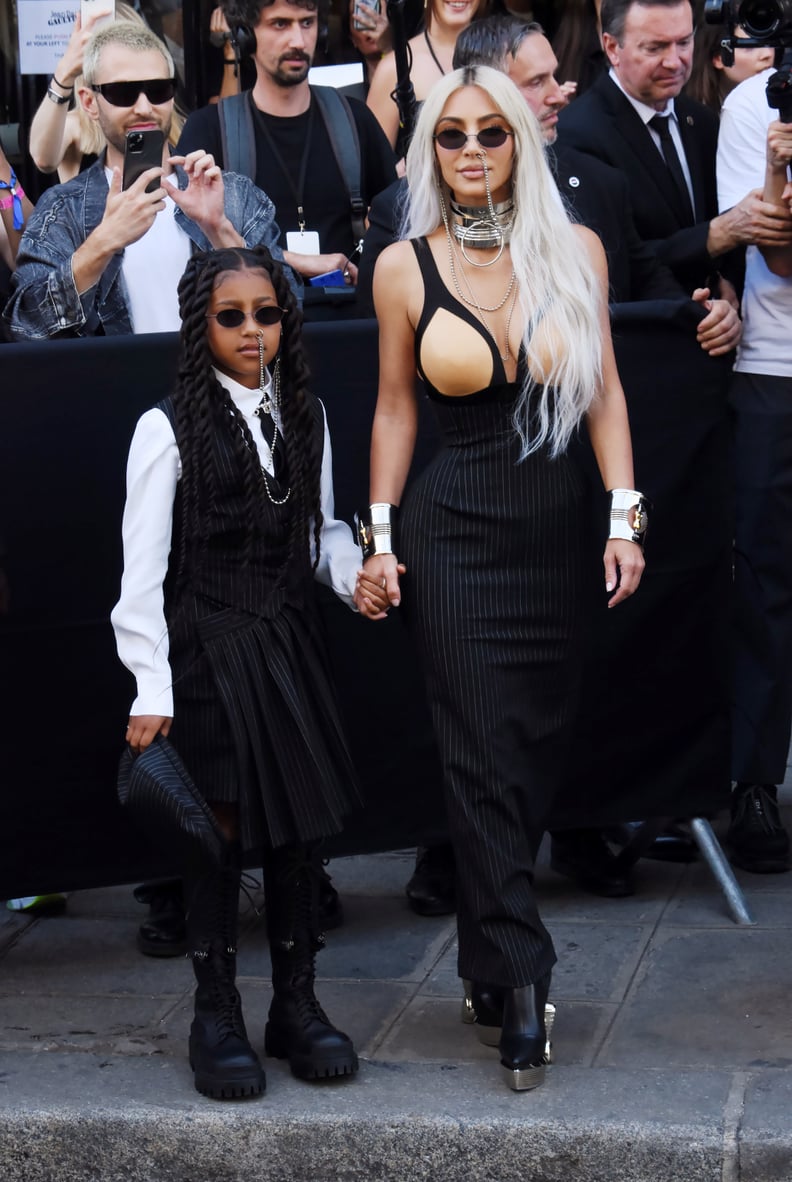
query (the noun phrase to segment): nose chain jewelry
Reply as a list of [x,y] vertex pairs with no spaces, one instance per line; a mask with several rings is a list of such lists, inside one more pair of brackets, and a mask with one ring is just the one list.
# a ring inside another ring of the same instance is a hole
[[[491,266],[499,260],[505,247],[510,240],[514,214],[514,205],[512,197],[497,205],[493,203],[485,151],[481,150],[475,153],[483,165],[487,207],[465,207],[451,200],[451,209],[454,216],[453,231],[465,259],[471,266],[482,268]],[[480,262],[469,256],[466,250],[468,246],[475,250],[498,249],[494,258],[485,262]]]

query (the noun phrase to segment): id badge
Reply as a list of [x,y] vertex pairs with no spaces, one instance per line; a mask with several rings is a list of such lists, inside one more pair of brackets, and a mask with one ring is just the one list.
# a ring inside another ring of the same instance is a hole
[[304,255],[319,255],[321,252],[318,232],[312,231],[290,231],[286,233],[286,243],[288,252]]

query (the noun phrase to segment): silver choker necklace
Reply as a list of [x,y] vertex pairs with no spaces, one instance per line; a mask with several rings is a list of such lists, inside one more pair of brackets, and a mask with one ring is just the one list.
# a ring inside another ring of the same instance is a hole
[[510,240],[514,214],[514,201],[510,198],[503,202],[480,207],[463,206],[451,199],[452,227],[455,238],[462,244],[463,248],[468,247],[479,250],[503,248]]

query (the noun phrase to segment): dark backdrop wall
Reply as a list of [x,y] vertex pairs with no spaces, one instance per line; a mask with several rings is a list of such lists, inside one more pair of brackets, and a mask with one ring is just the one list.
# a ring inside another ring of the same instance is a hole
[[[175,338],[153,336],[0,347],[0,897],[126,881],[173,869],[128,823],[116,802],[114,783],[133,686],[116,658],[109,616],[121,579],[120,527],[127,446],[138,416],[169,391],[175,368]],[[656,317],[670,310],[637,304],[623,309],[617,324],[617,353],[628,391],[639,485],[656,503],[648,550],[649,569],[638,597],[615,611],[605,610],[599,564],[606,502],[592,474],[592,577],[588,659],[580,726],[567,790],[557,808],[557,825],[717,811],[728,793],[728,697],[726,643],[729,588],[728,435],[723,383],[729,368],[707,360],[696,347],[691,326]],[[398,613],[379,625],[358,618],[328,594],[322,603],[350,740],[366,802],[328,852],[359,852],[427,843],[444,837],[440,777],[416,659]],[[314,369],[314,389],[326,403],[334,441],[337,512],[347,520],[367,498],[368,440],[376,393],[376,326],[372,321],[311,325],[305,330]],[[417,468],[436,447],[432,425],[424,405]]]

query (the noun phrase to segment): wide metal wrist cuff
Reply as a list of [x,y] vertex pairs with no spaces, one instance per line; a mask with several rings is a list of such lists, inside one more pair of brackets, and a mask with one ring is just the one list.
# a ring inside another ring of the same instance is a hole
[[395,530],[398,513],[398,508],[388,503],[374,503],[368,508],[368,513],[358,515],[358,535],[364,559],[380,554],[395,554]]
[[651,504],[641,493],[635,490],[618,488],[610,491],[611,501],[609,535],[609,539],[621,539],[633,542],[643,547],[648,526],[648,515],[651,509]]

